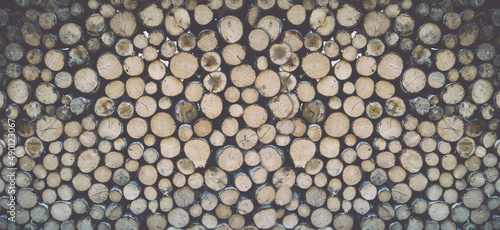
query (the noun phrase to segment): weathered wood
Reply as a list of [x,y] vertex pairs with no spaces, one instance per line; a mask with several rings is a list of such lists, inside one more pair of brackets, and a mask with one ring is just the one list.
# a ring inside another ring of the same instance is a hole
[[[89,0],[84,3],[67,0],[16,0],[0,9],[0,45],[3,49],[0,59],[0,109],[6,116],[1,122],[0,153],[5,152],[1,165],[5,170],[0,187],[8,191],[8,167],[18,167],[16,178],[17,224],[26,229],[38,228],[161,229],[370,229],[476,228],[493,229],[498,225],[498,155],[499,151],[497,111],[500,107],[497,49],[500,43],[495,30],[499,25],[500,12],[491,1],[450,0],[418,2],[407,0],[397,2],[368,0],[344,2],[336,0],[307,0],[296,2],[285,0],[258,0],[252,4],[241,0],[212,0],[205,2],[193,0],[162,0],[155,2],[132,0]],[[10,202],[4,197],[1,204]]]

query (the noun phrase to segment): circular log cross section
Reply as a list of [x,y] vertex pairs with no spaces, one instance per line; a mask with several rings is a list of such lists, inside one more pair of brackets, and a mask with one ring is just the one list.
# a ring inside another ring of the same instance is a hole
[[0,0],[0,182],[1,198],[0,229],[99,229],[156,230],[171,229],[204,230],[367,229],[500,229],[500,7],[497,0],[207,0]]

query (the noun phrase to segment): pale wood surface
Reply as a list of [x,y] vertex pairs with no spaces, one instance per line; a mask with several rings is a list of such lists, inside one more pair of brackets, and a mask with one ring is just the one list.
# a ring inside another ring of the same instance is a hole
[[[499,47],[500,11],[493,0],[354,0],[254,0],[157,0],[13,0],[0,3],[0,138],[2,210],[9,209],[10,186],[15,182],[16,224],[23,229],[363,229],[498,229],[500,225],[499,210],[500,100]],[[7,213],[0,217],[0,229],[14,229]],[[16,168],[16,179],[11,183],[9,167]]]

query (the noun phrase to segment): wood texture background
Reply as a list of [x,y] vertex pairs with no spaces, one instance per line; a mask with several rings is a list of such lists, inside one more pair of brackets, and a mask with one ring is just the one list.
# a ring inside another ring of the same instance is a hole
[[[301,229],[500,229],[499,127],[500,123],[500,52],[500,6],[497,0],[90,0],[2,0],[0,4],[0,150],[2,179],[0,183],[0,229]],[[15,198],[15,222],[10,221],[10,194]],[[12,169],[15,173],[15,195],[11,190]]]

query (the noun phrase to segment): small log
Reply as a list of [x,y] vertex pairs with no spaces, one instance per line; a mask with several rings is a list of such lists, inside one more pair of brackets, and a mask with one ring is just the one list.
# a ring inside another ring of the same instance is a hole
[[373,37],[377,37],[385,33],[389,28],[391,24],[390,20],[389,19],[384,13],[375,11],[371,11],[365,15],[365,17],[363,27],[368,36]]
[[223,48],[222,55],[224,61],[228,64],[233,66],[242,64],[245,59],[246,55],[246,51],[243,46],[237,43],[233,43],[228,45]]
[[329,60],[328,59],[325,55],[320,53],[315,52],[307,55],[302,61],[302,67],[304,71],[309,77],[313,78],[318,79],[322,78],[328,74],[329,73],[325,70],[329,70],[330,66]]
[[268,33],[270,40],[270,42],[274,42],[279,36],[281,34],[282,28],[283,27],[282,23],[277,17],[270,15],[263,17],[257,22],[256,28],[262,29]]

